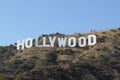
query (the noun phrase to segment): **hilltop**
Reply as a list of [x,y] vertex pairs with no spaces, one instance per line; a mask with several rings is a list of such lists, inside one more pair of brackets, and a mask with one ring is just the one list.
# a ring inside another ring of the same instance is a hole
[[[26,49],[17,51],[15,46],[14,45],[6,46],[1,46],[0,49],[0,80],[119,80],[120,78],[120,28],[116,29],[114,29],[105,31],[97,32],[93,32],[85,34],[83,34],[77,33],[72,35],[68,35],[57,33],[55,34],[43,35],[38,38],[40,38],[44,36],[50,36],[48,35],[54,36],[61,37],[68,37],[73,36],[77,38],[81,36],[83,36],[87,37],[87,35],[94,34],[97,36],[97,44],[93,46],[86,46],[82,48],[81,47],[69,48],[70,47],[62,48],[55,47],[53,48],[46,48],[42,47],[42,48],[37,47],[33,47],[29,49]],[[41,43],[41,41],[38,42]]]

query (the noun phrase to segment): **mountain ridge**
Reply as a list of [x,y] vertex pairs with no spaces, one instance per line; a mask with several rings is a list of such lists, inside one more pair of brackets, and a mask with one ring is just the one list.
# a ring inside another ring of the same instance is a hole
[[[95,34],[97,37],[97,44],[93,46],[87,46],[83,48],[78,47],[72,48],[67,47],[65,48],[56,48],[58,47],[50,48],[45,47],[41,48],[37,47],[33,47],[29,49],[21,50],[17,51],[15,46],[13,45],[3,47],[2,45],[0,48],[0,66],[1,64],[0,71],[0,80],[119,80],[120,78],[120,28],[116,29],[113,29],[105,31],[99,32],[93,32],[85,34],[79,34],[81,33],[71,35],[67,35],[58,33],[54,34],[50,34],[52,37],[52,35],[61,36],[65,36],[69,37],[72,36],[76,37],[85,36],[85,37],[90,34]],[[50,35],[43,35],[39,37],[48,36]]]

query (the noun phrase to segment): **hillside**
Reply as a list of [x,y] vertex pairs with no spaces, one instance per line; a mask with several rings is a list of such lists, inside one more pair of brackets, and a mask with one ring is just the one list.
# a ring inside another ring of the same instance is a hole
[[68,37],[73,36],[75,37],[86,36],[90,34],[95,34],[97,37],[97,44],[93,46],[87,46],[83,48],[78,47],[72,48],[67,47],[65,48],[60,48],[56,47],[52,48],[45,48],[33,47],[29,49],[21,50],[17,51],[15,46],[14,45],[4,46],[0,46],[0,80],[120,80],[120,28],[117,29],[99,32],[93,32],[86,34],[81,34],[79,33],[71,35],[60,34],[60,33],[45,35],[40,36],[40,37],[52,35],[50,36],[64,36]]

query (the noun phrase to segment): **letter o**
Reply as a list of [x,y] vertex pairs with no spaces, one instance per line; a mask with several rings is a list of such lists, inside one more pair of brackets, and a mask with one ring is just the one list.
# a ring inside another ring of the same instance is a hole
[[31,48],[33,46],[33,42],[32,38],[27,38],[25,41],[25,47],[27,48]]
[[76,45],[76,38],[74,37],[72,37],[68,39],[68,46],[71,47],[75,47]]
[[86,38],[85,37],[82,37],[78,38],[78,43],[79,47],[85,47],[86,45]]

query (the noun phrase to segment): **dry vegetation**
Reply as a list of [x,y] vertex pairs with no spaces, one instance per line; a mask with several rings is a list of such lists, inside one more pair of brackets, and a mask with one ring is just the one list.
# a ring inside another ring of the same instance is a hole
[[[0,48],[0,80],[120,80],[120,28],[119,28],[115,30],[111,30],[100,32],[94,32],[86,34],[80,34],[80,33],[72,35],[65,35],[68,37],[73,36],[78,37],[83,35],[86,36],[89,34],[93,34],[97,35],[97,44],[94,46],[88,46],[84,48],[78,48],[80,47],[72,48],[38,48],[34,47],[29,49],[26,49],[22,51],[16,51],[16,47],[12,45],[3,47],[2,45]],[[49,34],[53,36],[55,35],[58,36],[66,36],[63,34],[58,33],[54,34]],[[45,36],[49,36],[47,35],[43,35],[39,37]]]

